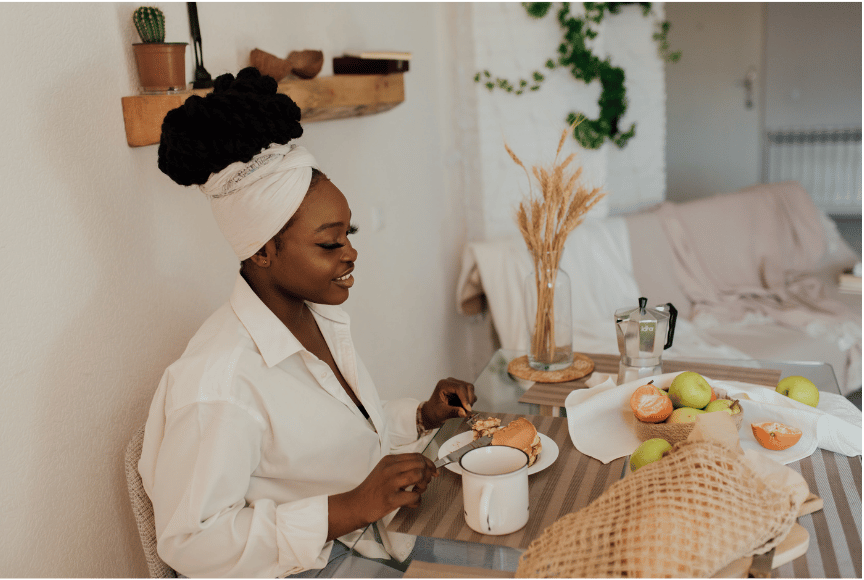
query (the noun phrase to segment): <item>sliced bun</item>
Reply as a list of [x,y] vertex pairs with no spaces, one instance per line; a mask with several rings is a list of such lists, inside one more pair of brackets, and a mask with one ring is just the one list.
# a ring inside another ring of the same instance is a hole
[[533,465],[542,449],[541,441],[536,429],[531,422],[521,417],[511,422],[506,426],[495,431],[492,436],[492,445],[503,445],[517,448],[525,452],[529,457],[529,466]]

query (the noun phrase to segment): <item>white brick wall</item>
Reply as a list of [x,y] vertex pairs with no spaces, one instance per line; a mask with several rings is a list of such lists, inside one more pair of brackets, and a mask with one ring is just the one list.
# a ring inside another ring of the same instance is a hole
[[[601,88],[598,81],[588,85],[576,80],[564,69],[547,70],[544,65],[547,59],[556,57],[562,33],[554,13],[557,5],[543,19],[535,20],[528,16],[520,3],[472,3],[470,8],[473,25],[473,55],[477,71],[487,70],[514,83],[539,69],[547,78],[540,90],[516,96],[497,89],[491,92],[479,83],[475,85],[477,108],[476,130],[479,136],[476,166],[479,170],[481,185],[480,200],[473,199],[468,202],[476,211],[473,224],[487,239],[518,234],[513,218],[515,207],[529,189],[525,173],[508,156],[503,146],[504,140],[527,166],[551,163],[569,111],[582,111],[590,118],[596,118]],[[607,17],[599,28],[600,33],[593,43],[595,53],[602,58],[608,54],[614,65],[624,68],[629,105],[622,126],[637,122],[637,134],[623,151],[608,143],[596,150],[583,150],[574,139],[568,138],[561,155],[577,152],[577,161],[583,165],[585,179],[591,186],[604,185],[609,194],[595,213],[600,215],[663,201],[665,193],[665,97],[663,65],[651,36],[654,30],[654,17],[643,18],[640,7],[624,7],[621,14]],[[662,4],[653,8],[662,18]],[[573,4],[572,10],[581,10],[581,4]]]

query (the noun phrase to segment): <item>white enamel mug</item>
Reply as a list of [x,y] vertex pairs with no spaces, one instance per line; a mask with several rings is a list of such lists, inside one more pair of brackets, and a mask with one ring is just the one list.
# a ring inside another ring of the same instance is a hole
[[487,446],[472,450],[464,454],[460,460],[462,475],[464,512],[467,525],[472,529],[480,533],[490,535],[502,535],[512,533],[524,527],[528,520],[529,511],[528,474],[528,455],[519,449],[505,446]]

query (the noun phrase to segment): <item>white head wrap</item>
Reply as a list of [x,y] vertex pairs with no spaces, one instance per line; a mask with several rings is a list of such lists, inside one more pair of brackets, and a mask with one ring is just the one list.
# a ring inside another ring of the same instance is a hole
[[284,226],[300,205],[308,190],[312,174],[312,168],[318,168],[315,159],[304,147],[293,144],[272,144],[247,163],[236,162],[229,165],[219,172],[211,175],[207,182],[198,188],[210,198],[212,211],[220,229],[241,261],[253,255]]

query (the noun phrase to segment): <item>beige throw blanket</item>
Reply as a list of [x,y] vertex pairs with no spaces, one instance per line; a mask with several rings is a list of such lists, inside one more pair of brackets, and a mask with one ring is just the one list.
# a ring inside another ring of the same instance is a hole
[[861,350],[861,319],[843,303],[826,297],[822,283],[812,274],[826,251],[826,241],[819,214],[809,195],[799,183],[790,181],[772,185],[759,185],[736,192],[681,204],[665,203],[657,211],[674,255],[674,265],[681,287],[693,304],[693,320],[725,322],[768,320],[835,341],[849,353],[849,364],[860,368]]

